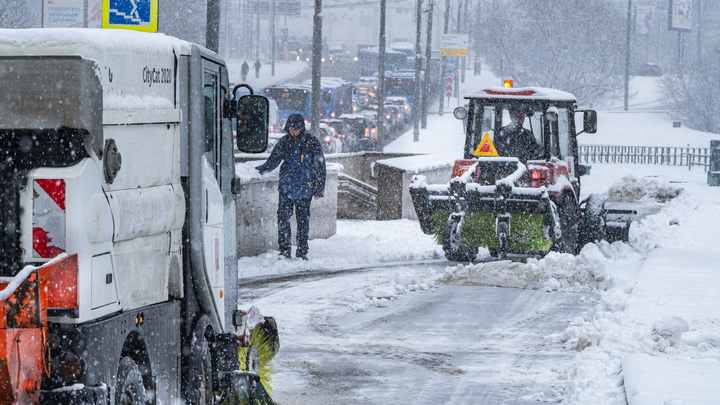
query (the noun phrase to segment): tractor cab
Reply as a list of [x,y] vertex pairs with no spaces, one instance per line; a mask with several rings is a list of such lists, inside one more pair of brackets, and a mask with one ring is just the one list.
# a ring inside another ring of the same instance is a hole
[[[580,194],[578,177],[585,173],[585,167],[578,163],[577,135],[582,132],[595,133],[597,125],[595,110],[576,110],[576,100],[572,94],[558,90],[543,88],[512,88],[510,81],[506,81],[506,87],[494,87],[477,90],[467,95],[468,102],[467,107],[458,107],[454,112],[455,117],[465,121],[466,136],[462,159],[455,164],[460,167],[453,174],[461,172],[462,167],[472,165],[481,157],[515,158],[527,167],[537,163],[559,165],[567,168],[567,177],[574,189],[576,195]],[[578,133],[575,123],[575,112],[583,112],[583,129]],[[485,182],[499,180],[499,178],[488,179],[485,175]],[[509,164],[509,169],[513,170],[518,166]]]
[[[426,176],[416,175],[410,185],[410,192],[422,230],[442,244],[446,257],[453,261],[472,261],[481,247],[487,248],[492,256],[504,258],[508,253],[542,255],[552,251],[575,254],[585,243],[597,240],[627,240],[629,226],[635,211],[605,210],[603,196],[593,194],[584,202],[580,202],[580,177],[587,172],[587,168],[579,164],[576,135],[583,132],[596,133],[597,121],[595,110],[576,110],[576,99],[572,94],[557,90],[537,87],[515,88],[507,80],[504,87],[483,88],[466,95],[467,107],[458,107],[454,112],[455,117],[465,121],[466,135],[462,159],[455,161],[450,181],[446,184],[428,185]],[[583,129],[578,132],[575,122],[575,113],[583,111]]]

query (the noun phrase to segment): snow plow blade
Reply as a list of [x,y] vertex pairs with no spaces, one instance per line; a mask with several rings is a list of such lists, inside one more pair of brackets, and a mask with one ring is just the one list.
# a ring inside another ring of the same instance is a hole
[[[77,307],[77,255],[71,255],[50,262],[40,267],[27,266],[14,277],[0,277],[0,350],[0,405],[9,404],[37,404],[40,398],[40,387],[43,376],[47,375],[48,365],[46,361],[47,315],[47,308],[70,308]],[[47,291],[56,291],[49,295]]]
[[629,238],[629,230],[632,222],[637,214],[637,211],[633,210],[608,209],[605,211],[606,231],[605,240],[610,243],[617,241],[628,242]]

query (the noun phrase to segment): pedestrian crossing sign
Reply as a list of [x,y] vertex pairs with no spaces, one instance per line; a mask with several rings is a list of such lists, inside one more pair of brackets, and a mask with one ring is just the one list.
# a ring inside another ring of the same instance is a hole
[[103,9],[102,28],[126,29],[147,32],[157,32],[158,0],[103,0]]
[[489,136],[489,132],[486,132],[477,148],[476,149],[473,154],[475,156],[491,156],[495,157],[499,156],[495,147]]

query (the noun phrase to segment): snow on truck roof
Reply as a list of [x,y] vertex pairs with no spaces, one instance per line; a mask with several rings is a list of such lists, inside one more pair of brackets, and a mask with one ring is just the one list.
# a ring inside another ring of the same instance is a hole
[[475,90],[465,95],[465,99],[487,98],[498,99],[514,99],[543,100],[565,101],[576,102],[575,96],[570,93],[563,91],[549,88],[537,87],[507,88],[499,87],[491,87]]
[[172,110],[175,106],[175,68],[176,57],[191,55],[193,45],[188,42],[161,34],[112,29],[60,28],[56,29],[0,29],[0,56],[27,56],[31,57],[76,56],[96,62],[103,89],[103,110]]
[[174,51],[178,54],[190,54],[190,46],[188,42],[161,34],[151,34],[127,30],[75,28],[44,28],[42,29],[0,29],[0,54],[5,55],[71,55],[78,54],[86,58],[92,58],[97,54],[128,52],[142,54],[165,53]]

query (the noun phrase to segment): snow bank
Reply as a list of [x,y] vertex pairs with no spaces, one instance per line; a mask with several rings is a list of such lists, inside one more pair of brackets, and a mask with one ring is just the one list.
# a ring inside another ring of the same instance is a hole
[[577,256],[553,252],[540,259],[528,259],[527,263],[500,261],[448,268],[438,279],[438,283],[452,285],[474,285],[513,288],[522,288],[549,291],[570,291],[574,292],[605,291],[613,286],[613,279],[607,275],[607,261],[597,246],[589,243]]

